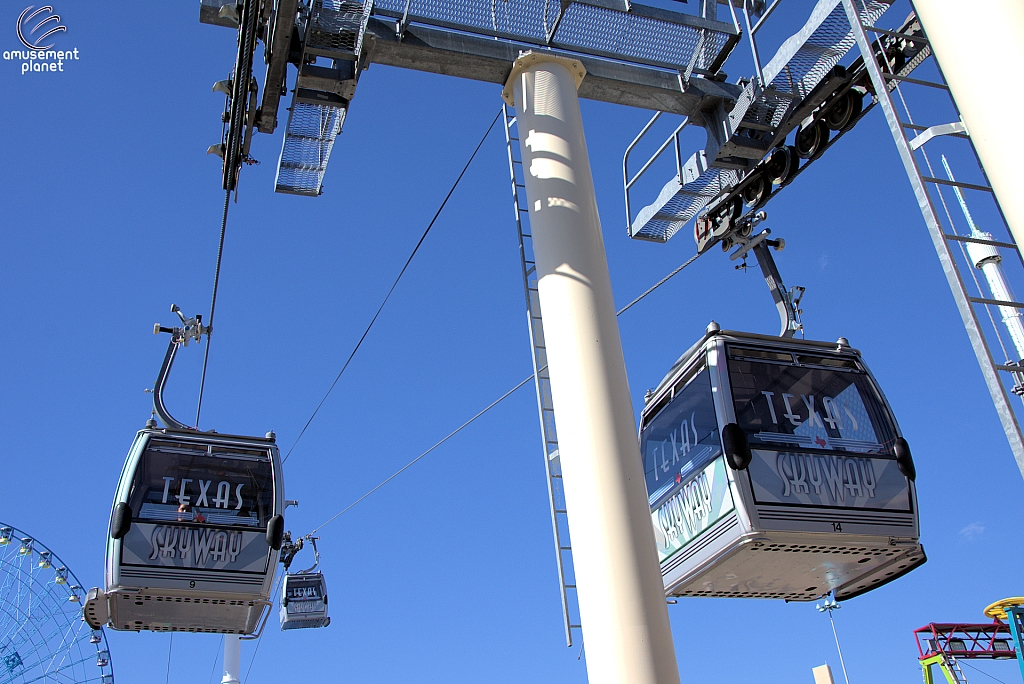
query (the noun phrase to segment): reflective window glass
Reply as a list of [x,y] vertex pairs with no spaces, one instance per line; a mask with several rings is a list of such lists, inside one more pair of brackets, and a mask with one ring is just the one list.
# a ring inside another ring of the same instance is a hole
[[649,419],[641,434],[641,451],[644,462],[646,483],[652,504],[682,481],[692,472],[710,462],[720,451],[720,438],[714,404],[709,371],[705,367],[683,388],[677,391],[673,399],[656,415]]
[[836,370],[757,362],[730,358],[729,371],[737,420],[754,444],[785,445],[804,448],[877,453],[889,451],[895,439],[895,429],[888,414],[866,373],[850,370]]
[[265,452],[226,449],[218,447],[213,455],[208,454],[205,445],[175,443],[151,440],[137,468],[129,498],[134,518],[141,521],[191,522],[264,529],[273,511],[273,472],[269,454]]

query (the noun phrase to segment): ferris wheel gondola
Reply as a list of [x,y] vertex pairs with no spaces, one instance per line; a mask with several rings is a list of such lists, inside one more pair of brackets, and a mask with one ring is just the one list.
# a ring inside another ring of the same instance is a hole
[[271,591],[284,529],[284,489],[280,454],[272,431],[261,437],[200,432],[175,420],[163,404],[163,391],[178,348],[209,333],[199,317],[186,318],[174,307],[183,327],[167,328],[156,326],[154,331],[171,333],[171,340],[154,389],[154,412],[167,427],[160,428],[152,419],[139,431],[129,451],[115,495],[106,550],[105,587],[90,590],[84,609],[85,620],[96,629],[106,623],[116,630],[183,631],[249,635],[257,631],[269,613]]

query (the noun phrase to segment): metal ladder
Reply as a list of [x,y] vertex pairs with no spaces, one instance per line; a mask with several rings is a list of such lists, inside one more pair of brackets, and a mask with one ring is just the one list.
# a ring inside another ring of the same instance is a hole
[[[999,250],[1009,258],[1002,259],[1003,266],[1024,269],[1024,261],[1003,219],[1001,209],[996,212],[1003,223],[1003,240],[977,238],[956,234],[942,187],[989,193],[994,203],[996,199],[990,186],[937,178],[923,145],[937,136],[949,136],[967,141],[976,160],[978,155],[961,121],[923,127],[914,122],[900,87],[906,85],[929,88],[946,94],[957,117],[959,112],[936,64],[939,82],[932,82],[897,75],[886,57],[882,66],[876,59],[878,42],[869,39],[867,33],[920,42],[920,36],[909,36],[871,26],[862,25],[858,19],[857,6],[864,0],[841,0],[872,83],[876,99],[882,110],[913,189],[939,259],[1019,469],[1024,476],[1024,435],[1014,406],[1021,408],[1020,402],[1011,404],[1008,391],[1024,397],[1024,372],[1020,359],[1007,350],[990,307],[1019,311],[1024,309],[1023,303],[988,297],[978,281],[975,265],[967,252],[971,244]],[[1005,363],[995,362],[989,341],[994,335],[1004,353]],[[949,230],[943,228],[930,187],[934,190],[948,220]],[[965,262],[975,287],[973,293],[969,292],[961,270]],[[902,120],[893,102],[893,91],[899,96],[908,120]],[[986,329],[979,320],[978,307],[984,308],[992,326]],[[914,59],[922,62],[933,57],[928,46]],[[913,140],[908,138],[909,132],[916,133]]]
[[555,418],[552,402],[544,336],[531,234],[529,228],[528,206],[524,206],[525,199],[524,171],[517,147],[519,140],[515,114],[509,107],[502,106],[516,225],[518,235],[532,352],[535,382],[539,411],[550,508],[567,647],[573,646],[572,630],[581,628],[578,617],[579,613],[571,546],[569,539],[569,527],[560,464]]
[[944,663],[949,673],[957,684],[968,684],[967,678],[955,657],[951,656],[946,656]]

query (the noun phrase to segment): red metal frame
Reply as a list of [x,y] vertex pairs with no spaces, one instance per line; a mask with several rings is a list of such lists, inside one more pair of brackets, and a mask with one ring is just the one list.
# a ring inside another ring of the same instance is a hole
[[1014,659],[1016,655],[1013,639],[1009,625],[996,619],[991,623],[978,624],[962,623],[931,623],[914,631],[921,660],[941,653],[958,658],[979,659]]

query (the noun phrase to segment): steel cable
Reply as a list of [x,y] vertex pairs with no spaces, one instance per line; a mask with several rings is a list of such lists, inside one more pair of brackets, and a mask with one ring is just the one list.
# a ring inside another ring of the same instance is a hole
[[212,336],[214,319],[219,283],[226,232],[226,225],[230,201],[231,190],[226,191],[215,270],[215,275],[209,320],[207,324],[207,334],[206,347],[202,369],[201,379],[195,424],[195,429],[199,428],[200,417]]
[[963,664],[980,673],[992,679],[993,679],[1001,684],[1005,684],[1005,682],[986,672],[970,664],[971,663],[964,662]]
[[490,124],[421,236],[395,279],[383,300],[346,360],[344,364],[322,399],[318,404],[281,462],[286,462],[304,434],[335,387],[369,333],[419,249],[480,149],[501,115],[500,110]]
[[[394,479],[403,472],[457,434],[533,379],[535,375],[531,374],[519,383],[432,446],[347,506],[342,510],[312,530],[309,534],[314,534]],[[695,261],[700,256],[699,252],[668,274],[654,285],[617,312],[617,317],[650,294]],[[545,370],[545,366],[537,372]]]
[[171,632],[169,640],[168,655],[167,665],[165,679],[165,684],[169,684],[169,676],[171,663],[171,659],[173,643],[173,632]]

